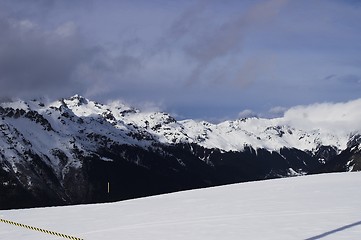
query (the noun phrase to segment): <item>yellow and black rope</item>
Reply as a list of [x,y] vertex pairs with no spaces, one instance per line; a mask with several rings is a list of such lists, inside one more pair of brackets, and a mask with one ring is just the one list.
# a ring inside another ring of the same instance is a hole
[[64,234],[39,228],[27,225],[15,222],[3,219],[0,218],[0,222],[2,222],[13,225],[20,227],[26,228],[32,230],[44,233],[57,236],[68,239],[75,240],[83,240],[83,239],[76,237],[71,236]]

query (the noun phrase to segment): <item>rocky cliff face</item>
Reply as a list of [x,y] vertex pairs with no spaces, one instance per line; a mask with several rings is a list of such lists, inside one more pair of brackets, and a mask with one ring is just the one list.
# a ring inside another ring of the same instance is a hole
[[[282,119],[242,119],[213,124],[207,122],[190,120],[178,121],[167,113],[159,112],[143,112],[119,102],[114,102],[106,105],[94,102],[77,95],[70,98],[48,103],[37,100],[27,102],[19,101],[0,104],[0,209],[111,201],[194,188],[247,181],[306,174],[311,172],[332,171],[348,171],[360,169],[360,154],[359,135],[352,133],[337,134],[317,129],[312,131],[298,128],[285,123]],[[111,188],[108,194],[108,182]]]
[[316,170],[316,173],[340,172],[353,171],[361,171],[361,135],[354,135],[354,136],[350,138],[350,140],[347,145],[347,148],[337,155],[332,158],[325,164],[320,168]]

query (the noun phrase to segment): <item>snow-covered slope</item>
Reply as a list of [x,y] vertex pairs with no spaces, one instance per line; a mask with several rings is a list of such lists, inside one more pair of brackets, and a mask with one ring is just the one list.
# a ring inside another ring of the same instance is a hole
[[[359,239],[361,235],[361,206],[359,202],[361,195],[359,188],[361,181],[361,173],[343,173],[308,176],[246,183],[176,193],[114,203],[76,206],[0,211],[0,217],[9,220],[90,240],[138,239],[157,240],[180,239],[204,240],[273,239],[277,240],[322,239]],[[0,222],[0,239],[26,240],[48,240],[61,238]]]
[[[102,104],[76,95],[70,98],[52,102],[37,100],[0,103],[0,191],[4,192],[4,197],[0,198],[0,209],[24,206],[38,206],[77,203],[99,202],[108,200],[117,200],[187,189],[262,179],[299,175],[315,172],[323,165],[336,155],[343,156],[341,152],[348,151],[353,147],[359,147],[361,141],[352,141],[360,137],[359,113],[355,112],[361,101],[355,101],[338,106],[339,113],[331,107],[331,114],[324,113],[324,105],[315,106],[326,118],[319,117],[312,109],[299,107],[288,111],[284,117],[272,119],[253,118],[241,119],[213,124],[205,121],[191,120],[178,121],[169,114],[162,112],[141,111],[118,101]],[[117,187],[111,199],[104,193],[104,187],[108,181],[115,182]],[[357,170],[351,154],[346,162],[348,170]],[[297,117],[297,113],[301,114],[300,121]]]

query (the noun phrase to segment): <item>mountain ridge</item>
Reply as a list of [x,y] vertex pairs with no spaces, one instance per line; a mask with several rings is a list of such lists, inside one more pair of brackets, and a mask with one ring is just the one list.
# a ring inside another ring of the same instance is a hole
[[95,102],[78,95],[75,95],[67,99],[63,99],[49,104],[46,106],[43,102],[31,101],[32,105],[26,102],[20,101],[12,103],[0,104],[4,108],[6,106],[14,110],[19,109],[13,113],[9,112],[4,115],[18,117],[26,111],[33,111],[35,114],[39,112],[49,115],[54,114],[55,110],[62,112],[62,116],[71,120],[75,118],[80,119],[84,117],[96,118],[104,120],[113,125],[115,130],[125,130],[128,128],[134,132],[134,126],[141,129],[144,134],[149,133],[160,142],[164,144],[181,143],[195,143],[207,148],[216,148],[228,151],[240,151],[246,146],[251,146],[254,148],[261,148],[275,151],[285,147],[311,151],[316,149],[321,145],[333,145],[342,150],[346,149],[348,140],[357,133],[348,132],[350,133],[337,134],[332,131],[326,131],[319,129],[306,129],[296,128],[282,118],[267,119],[261,118],[245,118],[234,120],[230,120],[215,124],[200,120],[198,121],[190,119],[178,121],[166,112],[145,112],[128,106],[118,101],[112,102],[108,105]]
[[[359,148],[358,132],[329,131],[322,129],[302,129],[291,126],[285,119],[261,119],[257,118],[241,119],[213,124],[205,121],[187,120],[178,121],[168,113],[162,112],[141,111],[118,101],[104,104],[89,100],[79,95],[75,95],[69,98],[47,103],[37,100],[0,103],[0,175],[2,182],[0,188],[5,194],[0,201],[0,208],[97,202],[118,200],[167,192],[239,182],[306,174],[320,171],[327,163],[353,148]],[[118,185],[109,196],[104,187],[109,181]],[[357,170],[349,159],[347,168],[338,167],[339,170]],[[18,200],[20,196],[27,196],[29,201]],[[9,206],[10,199],[15,199],[14,205]]]

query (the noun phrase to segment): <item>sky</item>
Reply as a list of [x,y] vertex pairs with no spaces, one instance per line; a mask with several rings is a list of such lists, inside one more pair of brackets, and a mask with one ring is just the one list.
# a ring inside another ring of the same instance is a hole
[[248,116],[277,117],[293,106],[320,103],[330,103],[345,102],[361,98],[361,1],[351,0],[228,0],[224,1],[210,0],[189,1],[143,0],[130,1],[112,0],[0,0],[0,99],[13,98],[27,99],[41,97],[52,99],[64,98],[77,94],[102,102],[119,99],[142,109],[156,109],[169,112],[179,119],[194,118],[217,122],[222,120]]

